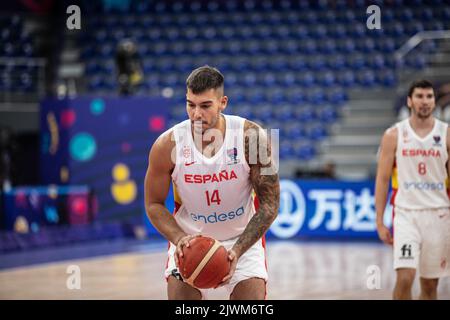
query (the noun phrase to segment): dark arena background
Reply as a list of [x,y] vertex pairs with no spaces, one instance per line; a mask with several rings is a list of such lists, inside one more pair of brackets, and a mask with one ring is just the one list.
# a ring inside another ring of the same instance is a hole
[[[159,135],[177,123],[186,120],[186,79],[192,70],[206,64],[218,68],[225,76],[225,93],[230,99],[225,113],[242,116],[269,129],[279,129],[278,149],[281,199],[279,215],[267,233],[268,299],[391,299],[395,281],[392,248],[381,243],[376,232],[374,190],[378,148],[383,132],[393,124],[409,115],[406,105],[407,88],[413,79],[426,78],[434,82],[436,93],[436,117],[446,122],[450,121],[450,2],[446,0],[326,0],[322,1],[304,0],[210,0],[128,0],[44,1],[19,0],[0,3],[0,299],[167,299],[164,275],[168,243],[149,222],[144,207],[144,181],[150,148]],[[450,299],[450,282],[447,277],[439,282],[439,298]],[[388,203],[385,213],[385,225],[392,226],[392,206]],[[166,202],[169,212],[175,208],[172,189]],[[213,298],[228,299],[219,288]],[[417,299],[420,287],[416,281],[412,293]]]

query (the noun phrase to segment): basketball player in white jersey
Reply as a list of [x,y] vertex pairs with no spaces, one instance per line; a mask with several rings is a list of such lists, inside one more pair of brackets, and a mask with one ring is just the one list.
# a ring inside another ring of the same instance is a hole
[[[448,125],[434,117],[435,99],[433,87],[429,81],[421,80],[413,83],[408,92],[407,103],[411,113],[409,118],[398,123],[386,131],[382,139],[378,163],[378,169],[376,181],[376,196],[377,228],[380,239],[387,244],[393,244],[394,256],[394,268],[397,274],[396,284],[393,294],[393,299],[412,299],[411,290],[417,269],[420,275],[421,299],[436,299],[439,278],[450,276],[450,203],[447,191],[447,180],[450,167],[448,159],[450,140]],[[393,236],[383,222],[383,217],[391,176],[392,180],[393,195],[391,201],[394,207],[393,218]]]
[[[264,235],[277,215],[279,206],[279,179],[272,162],[271,151],[268,138],[257,124],[243,118],[221,114],[227,106],[228,98],[224,94],[224,78],[218,70],[207,65],[194,70],[187,79],[187,112],[189,119],[178,124],[161,135],[152,146],[149,156],[149,163],[145,179],[145,201],[148,217],[157,230],[169,241],[168,259],[165,274],[168,285],[168,299],[204,299],[208,297],[209,290],[195,288],[182,281],[178,269],[178,260],[182,253],[183,246],[188,246],[191,239],[200,234],[218,239],[227,248],[231,265],[230,273],[224,278],[220,286],[224,286],[230,295],[230,299],[264,299],[266,295],[267,270],[266,268]],[[165,203],[172,180],[175,202],[175,211],[173,215],[166,209]],[[255,210],[255,193],[259,204]]]

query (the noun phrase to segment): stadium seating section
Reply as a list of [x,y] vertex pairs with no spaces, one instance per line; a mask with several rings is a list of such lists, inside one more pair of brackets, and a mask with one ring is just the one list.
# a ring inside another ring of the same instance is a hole
[[36,82],[38,69],[34,63],[26,63],[26,58],[35,56],[35,50],[31,35],[23,29],[23,18],[18,15],[12,16],[4,16],[0,17],[0,58],[22,58],[25,63],[16,64],[14,63],[0,63],[0,92],[30,92],[36,89],[37,84]]
[[[393,53],[413,35],[421,30],[444,30],[450,27],[450,4],[443,0],[428,1],[412,0],[371,1],[267,1],[246,0],[242,1],[169,1],[134,0],[118,2],[114,1],[83,1],[83,10],[87,18],[80,37],[81,59],[85,64],[86,91],[93,94],[117,94],[114,57],[116,45],[122,38],[132,38],[137,42],[145,77],[137,92],[138,95],[160,95],[165,88],[176,100],[169,125],[187,119],[184,107],[186,77],[193,68],[206,64],[219,68],[225,75],[226,94],[230,97],[228,112],[250,118],[266,127],[280,129],[280,155],[282,159],[311,160],[316,154],[318,142],[327,137],[331,124],[338,120],[341,107],[347,102],[349,89],[360,88],[393,87],[396,83],[395,68],[421,69],[426,66],[425,53],[433,53],[438,45],[433,41],[424,42],[400,64],[396,65]],[[17,49],[24,55],[33,54],[26,35],[20,33],[20,27],[2,29],[2,38],[10,42],[1,41],[4,54],[12,54]],[[382,30],[369,30],[366,26],[367,17],[366,10],[369,4],[378,4],[382,9]],[[26,81],[28,70],[24,70],[20,77],[21,85],[31,85]]]

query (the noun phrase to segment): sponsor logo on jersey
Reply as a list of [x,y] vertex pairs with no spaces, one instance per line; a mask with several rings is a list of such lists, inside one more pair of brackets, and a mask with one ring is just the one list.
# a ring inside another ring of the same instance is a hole
[[435,157],[439,158],[441,155],[439,150],[431,149],[402,149],[402,156],[407,157]]
[[237,159],[238,152],[236,147],[232,148],[227,150],[227,155],[229,159],[227,163],[228,164],[236,164],[238,161],[238,157]]
[[403,143],[409,143],[410,141],[409,137],[408,139],[408,134],[407,130],[403,130],[403,135],[402,133],[403,137]]
[[191,158],[192,150],[189,146],[184,146],[183,149],[183,157],[187,159]]
[[415,181],[417,182],[404,182],[404,186],[407,191],[412,190],[444,190],[445,186],[445,184],[441,182],[420,182]]
[[441,137],[439,136],[433,136],[434,142],[433,146],[441,146]]
[[228,212],[220,213],[214,212],[210,214],[192,213],[190,215],[191,219],[196,222],[202,222],[205,224],[210,224],[219,223],[235,219],[239,217],[244,214],[244,210],[243,205],[235,210],[233,210]]
[[184,182],[186,183],[207,184],[205,183],[221,182],[230,180],[239,179],[238,178],[234,170],[231,170],[229,173],[227,170],[223,170],[218,173],[208,174],[185,174],[184,177]]

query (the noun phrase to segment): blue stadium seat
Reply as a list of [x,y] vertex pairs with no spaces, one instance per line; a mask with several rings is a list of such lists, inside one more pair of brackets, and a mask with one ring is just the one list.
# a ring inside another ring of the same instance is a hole
[[329,58],[327,60],[327,65],[330,69],[338,71],[345,69],[346,65],[346,62],[344,56],[339,54],[340,55],[333,55]]
[[325,10],[325,12],[324,13],[319,15],[318,20],[318,21],[324,25],[330,25],[334,26],[337,21],[337,16],[334,10]]
[[390,70],[392,69],[387,69],[385,70],[384,70],[377,72],[377,81],[382,85],[387,87],[391,87],[395,85],[396,81],[396,77],[394,71]]
[[345,54],[350,54],[356,51],[356,47],[355,43],[353,39],[347,39],[347,38],[345,39],[340,41],[340,42],[338,45],[338,47],[339,51]]
[[252,107],[249,105],[240,105],[234,109],[234,112],[238,115],[247,119],[251,119],[253,115],[252,111]]
[[337,119],[338,118],[338,114],[334,106],[332,105],[323,105],[325,106],[320,106],[315,108],[316,117],[317,119],[326,124],[334,123]]
[[375,85],[376,81],[375,74],[370,70],[363,70],[358,73],[357,78],[358,83],[363,86],[368,87]]
[[273,114],[276,120],[282,121],[284,122],[292,119],[293,117],[293,108],[291,105],[287,104],[286,105],[282,105],[279,107],[273,108]]
[[287,98],[286,98],[284,90],[278,87],[273,87],[275,88],[269,88],[264,92],[266,100],[272,104],[279,104],[285,102],[286,102]]
[[300,83],[303,87],[307,87],[307,88],[311,87],[315,85],[315,77],[313,72],[308,71],[303,73],[302,73],[299,78]]
[[327,93],[327,101],[335,105],[340,105],[344,103],[344,102],[348,100],[347,94],[346,93],[343,88],[338,87],[337,87],[330,89]]
[[335,39],[343,39],[347,37],[347,29],[345,25],[341,23],[337,24],[332,25],[328,31],[328,34],[334,38]]
[[309,90],[306,96],[307,101],[313,105],[318,105],[324,103],[326,100],[326,96],[324,90],[321,88],[317,87]]
[[327,28],[321,24],[319,24],[310,28],[310,30],[309,34],[315,39],[322,39],[326,37],[327,35]]
[[288,26],[284,25],[280,25],[276,26],[275,24],[274,31],[274,37],[277,39],[286,39],[290,37],[290,29]]
[[248,59],[243,56],[237,56],[239,57],[234,57],[230,59],[229,63],[230,65],[230,69],[237,72],[245,72],[247,71],[249,66],[248,61]]
[[317,82],[321,85],[325,87],[329,87],[334,85],[336,81],[335,77],[333,72],[327,71],[329,72],[325,72],[319,75],[318,80]]
[[252,87],[257,84],[257,77],[255,73],[252,73],[248,72],[242,75],[242,79],[241,84],[244,86],[248,87]]
[[323,70],[326,66],[326,61],[324,57],[320,55],[316,55],[309,59],[308,65],[311,70],[318,71]]
[[293,72],[289,71],[285,72],[281,72],[277,74],[278,83],[282,86],[286,87],[285,88],[293,86],[297,84],[297,74]]
[[0,88],[3,90],[7,91],[11,90],[13,86],[11,76],[9,72],[2,72],[0,75]]
[[424,31],[424,26],[422,22],[420,21],[414,20],[406,25],[405,29],[406,33],[410,36],[412,36],[419,32]]
[[302,24],[298,25],[296,25],[292,27],[290,33],[292,36],[293,37],[298,40],[304,40],[309,38],[308,29]]
[[245,98],[244,91],[243,89],[235,86],[233,87],[229,87],[229,89],[227,89],[228,94],[227,94],[230,98],[230,103],[235,104],[243,103]]
[[426,66],[426,59],[423,55],[417,54],[418,55],[413,55],[409,57],[406,58],[406,63],[407,65],[416,69],[421,69]]
[[265,86],[270,87],[275,85],[277,80],[275,74],[272,72],[265,72],[261,74],[259,78],[260,84],[261,84]]
[[408,22],[413,20],[414,19],[414,15],[413,11],[409,8],[402,8],[404,9],[398,12],[399,13],[397,17],[398,18],[403,22]]
[[299,55],[289,59],[288,62],[289,69],[296,71],[304,71],[307,67],[306,60],[304,56]]
[[305,137],[305,133],[300,123],[295,121],[290,121],[292,122],[287,122],[282,126],[282,130],[281,130],[284,137],[290,139],[291,141],[295,141]]
[[0,54],[1,55],[8,57],[10,57],[16,55],[16,51],[15,46],[10,42],[6,42],[8,43],[4,43],[1,51]]
[[347,70],[343,72],[338,74],[338,83],[343,86],[346,87],[351,87],[355,85],[356,81],[354,73],[351,70]]
[[107,43],[107,44],[100,45],[97,49],[97,53],[99,57],[106,58],[110,58],[112,57],[114,52],[114,48],[111,44]]
[[384,38],[386,39],[381,39],[378,43],[378,49],[384,52],[385,53],[391,53],[396,50],[396,45],[394,40],[390,38]]
[[328,55],[335,53],[337,49],[337,46],[335,41],[331,39],[327,39],[325,40],[320,42],[319,45],[319,51],[325,54],[330,54]]
[[315,41],[310,39],[303,41],[301,49],[303,53],[311,55],[316,54],[318,50],[317,51],[317,46]]
[[319,122],[315,123],[313,123],[308,125],[306,128],[306,135],[310,140],[315,141],[319,141],[324,139],[327,135],[327,130],[325,125]]
[[286,90],[286,95],[287,101],[295,105],[297,105],[305,101],[306,99],[305,93],[299,88],[292,88]]
[[362,38],[366,36],[366,34],[367,26],[366,26],[361,23],[354,23],[356,24],[349,25],[349,34],[354,38]]
[[395,16],[394,12],[392,8],[383,8],[382,14],[382,18],[384,23],[389,23],[394,21],[395,20]]
[[247,89],[244,95],[245,96],[245,100],[247,103],[256,104],[260,104],[264,102],[265,100],[264,91],[258,88],[259,87],[253,87],[255,88],[251,88]]
[[280,49],[283,52],[292,55],[296,54],[300,52],[300,45],[298,41],[290,39],[283,42],[283,44]]
[[292,145],[294,155],[299,158],[299,159],[308,161],[309,160],[313,159],[316,154],[315,148],[313,143],[312,143],[307,140],[303,140],[298,142],[293,143],[293,147]]
[[399,22],[395,22],[389,26],[388,29],[389,34],[395,37],[400,37],[404,35],[405,33],[405,29],[403,24]]
[[376,47],[375,42],[374,40],[370,38],[365,38],[367,39],[363,39],[357,42],[357,49],[362,52],[367,54],[368,53],[372,53],[375,49]]
[[348,56],[347,61],[347,65],[353,70],[357,70],[361,69],[366,66],[365,56],[359,53],[358,53],[356,54],[355,54]]
[[267,54],[272,55],[276,54],[279,50],[279,46],[277,41],[268,39],[262,43],[261,49],[263,53]]
[[269,59],[269,67],[274,71],[280,72],[285,70],[288,69],[288,59],[284,56],[278,55]]
[[280,140],[279,151],[280,160],[281,159],[289,159],[295,157],[295,153],[294,153],[291,141],[287,140]]
[[252,107],[252,115],[257,118],[263,121],[264,123],[269,122],[272,118],[272,109],[271,105],[267,104],[259,104],[261,105],[256,105]]
[[295,109],[294,108],[294,113],[297,120],[303,123],[307,123],[315,119],[315,115],[313,109],[310,105],[303,105],[305,106],[300,106]]
[[386,63],[383,55],[381,54],[374,54],[369,57],[368,65],[373,69],[379,70],[380,69],[384,68],[386,65]]

